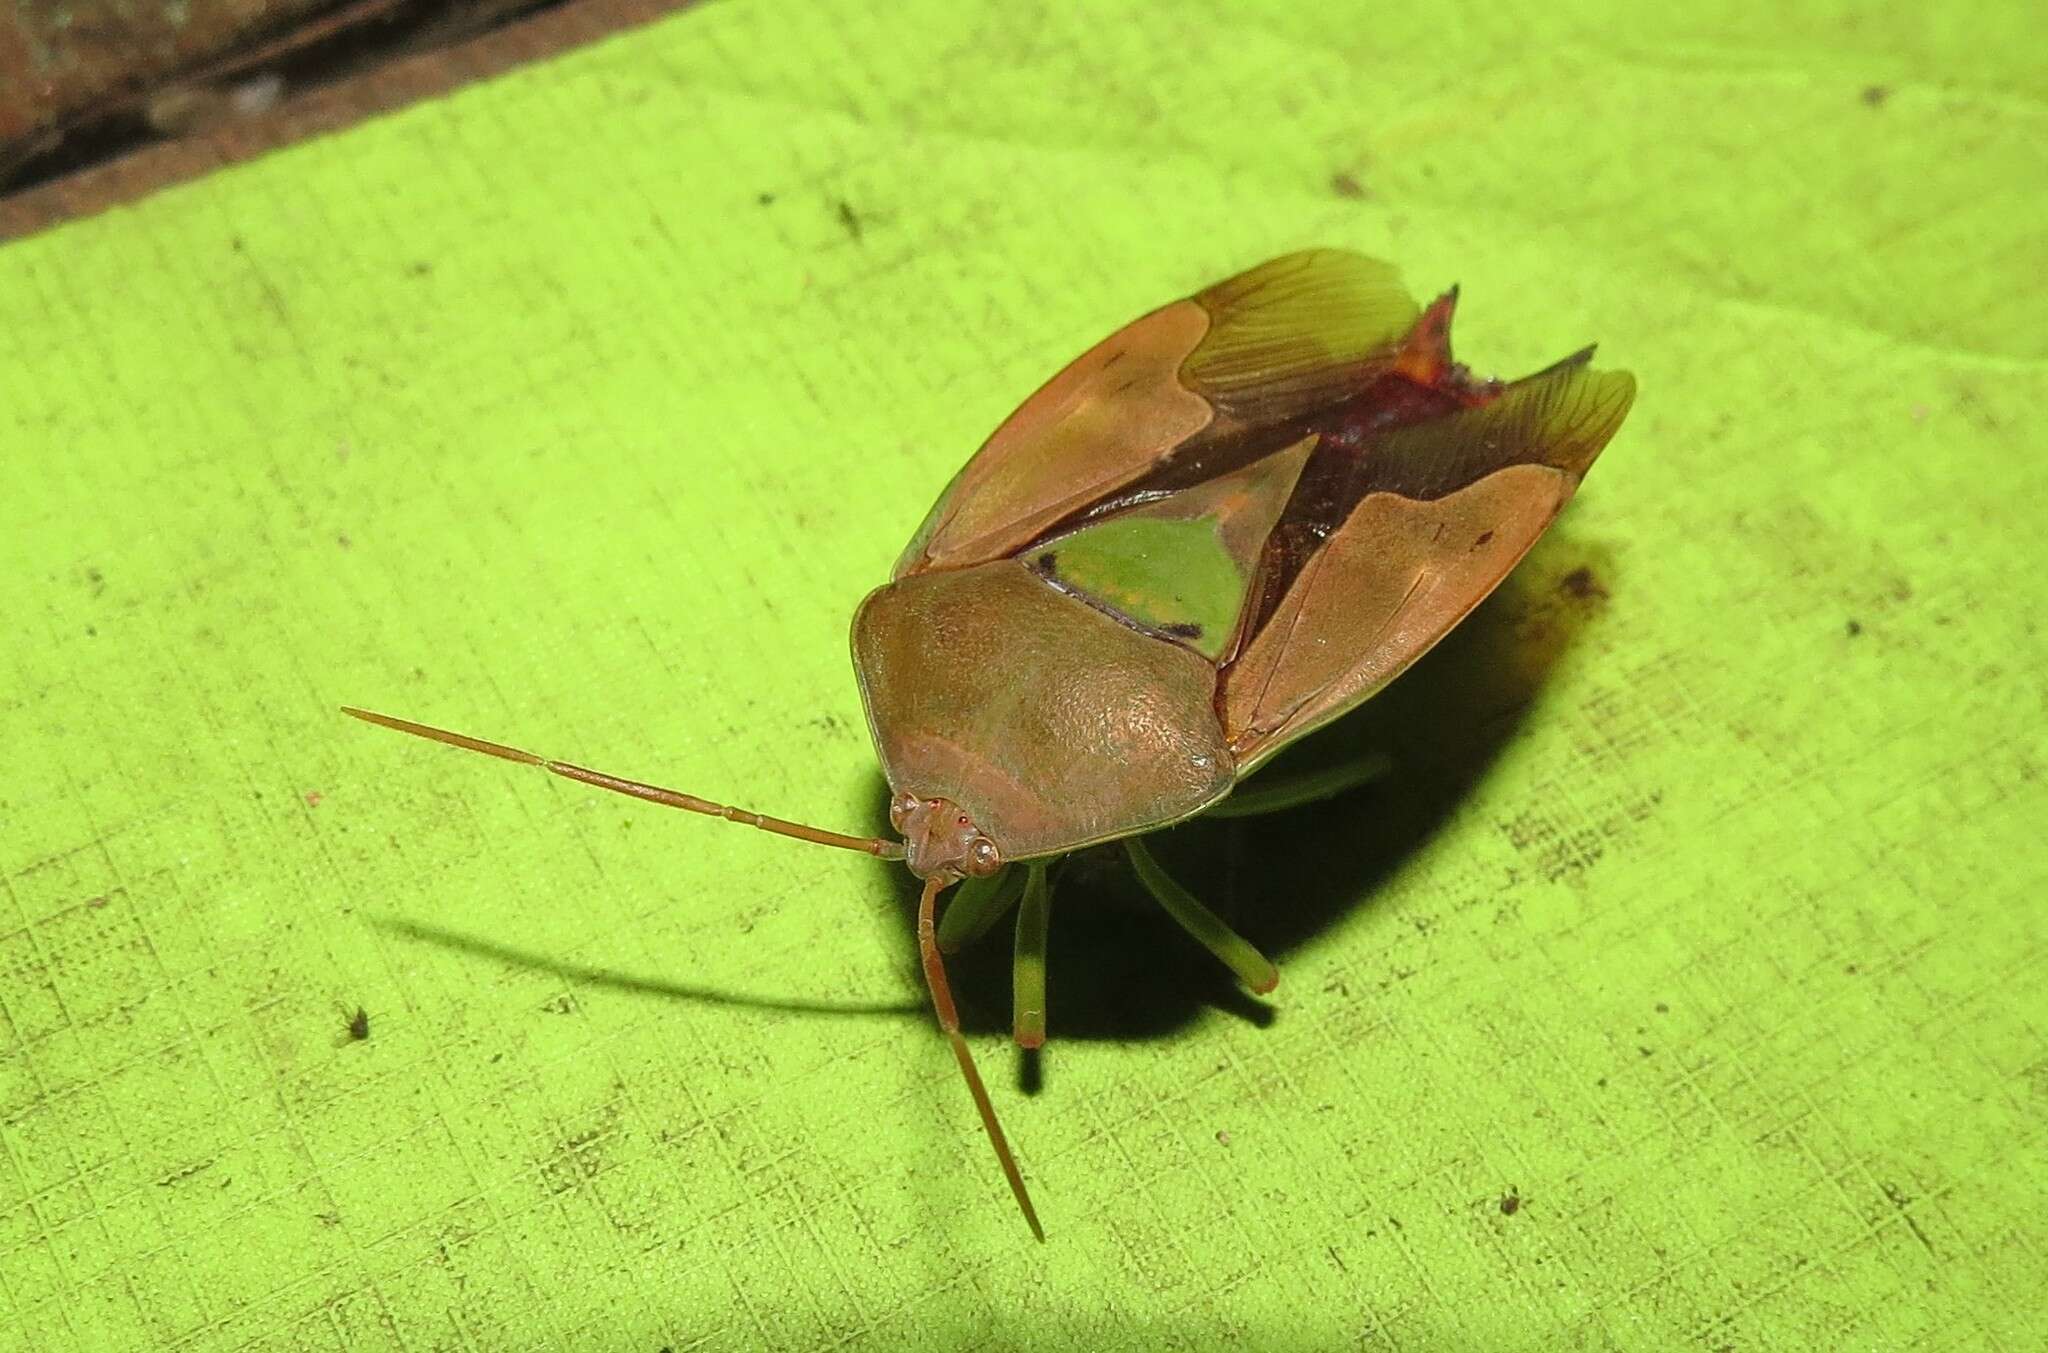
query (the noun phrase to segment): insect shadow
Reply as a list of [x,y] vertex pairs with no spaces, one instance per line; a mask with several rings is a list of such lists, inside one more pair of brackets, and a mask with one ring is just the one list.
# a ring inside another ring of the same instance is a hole
[[[1551,669],[1608,599],[1608,560],[1555,529],[1478,609],[1383,693],[1281,755],[1275,767],[1305,770],[1390,754],[1393,768],[1373,784],[1326,801],[1255,819],[1197,820],[1149,838],[1163,864],[1283,970],[1279,999],[1273,1005],[1244,991],[1214,958],[1185,935],[1134,882],[1114,845],[1081,852],[1061,866],[1047,958],[1052,1039],[1138,1040],[1171,1036],[1208,1009],[1219,1009],[1264,1026],[1286,1005],[1288,957],[1354,907],[1369,904],[1380,884],[1426,843],[1485,774],[1534,702]],[[576,964],[486,938],[409,920],[387,919],[375,924],[409,939],[599,986],[658,998],[822,1016],[930,1019],[928,1001],[848,1002],[739,991]],[[1008,927],[1002,925],[947,960],[965,1029],[980,1035],[1008,1030],[1011,953]],[[915,880],[896,864],[886,874],[898,892],[905,953],[914,955]],[[1019,1079],[1027,1093],[1039,1087],[1038,1057],[1022,1054]],[[875,824],[887,822],[888,790],[877,775]],[[914,963],[906,967],[906,986],[918,986]]]
[[[1376,756],[1391,756],[1392,768],[1378,780],[1333,799],[1261,817],[1195,820],[1147,838],[1164,866],[1282,969],[1282,982],[1271,1004],[1244,991],[1228,971],[1170,920],[1133,879],[1116,845],[1081,851],[1059,866],[1046,963],[1050,1044],[1075,1038],[1125,1041],[1172,1036],[1208,1009],[1219,1009],[1264,1026],[1287,1005],[1289,957],[1355,907],[1370,905],[1382,884],[1427,843],[1487,773],[1537,699],[1550,671],[1608,599],[1606,587],[1584,587],[1584,578],[1609,576],[1603,553],[1554,530],[1488,600],[1385,691],[1277,758],[1273,770],[1310,770]],[[965,1029],[983,1035],[1009,1030],[1011,926],[1001,923],[947,961]],[[915,880],[892,868],[907,952],[914,952]],[[1033,1093],[1042,1078],[1036,1055],[1025,1052],[1019,1062],[1019,1086]],[[885,820],[888,790],[877,788],[877,819]]]
[[744,993],[709,985],[629,974],[602,967],[577,964],[487,938],[408,919],[373,918],[372,925],[403,938],[516,967],[551,973],[573,983],[678,1001],[797,1014],[848,1017],[928,1017],[928,1003],[910,998],[892,1002],[860,1002]]

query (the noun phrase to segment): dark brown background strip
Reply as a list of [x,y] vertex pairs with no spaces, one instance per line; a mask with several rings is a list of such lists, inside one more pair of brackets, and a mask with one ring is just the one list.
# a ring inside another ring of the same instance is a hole
[[144,196],[151,191],[601,38],[686,7],[696,0],[225,0],[191,0],[180,19],[154,0],[88,0],[66,6],[27,2],[0,18],[0,239],[16,237]]

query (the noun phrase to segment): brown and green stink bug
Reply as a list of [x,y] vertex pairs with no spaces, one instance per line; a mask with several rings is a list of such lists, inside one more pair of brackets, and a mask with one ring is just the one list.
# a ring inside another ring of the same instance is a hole
[[[1179,922],[1259,992],[1278,982],[1274,966],[1159,869],[1141,835],[1206,812],[1264,812],[1337,792],[1366,777],[1366,769],[1232,791],[1275,752],[1365,700],[1428,650],[1500,582],[1556,516],[1631,407],[1630,375],[1591,369],[1591,347],[1515,383],[1476,379],[1451,359],[1448,332],[1456,291],[1418,308],[1387,265],[1343,251],[1285,255],[1136,320],[1073,362],[1012,415],[952,480],[883,585],[864,599],[852,622],[852,655],[901,842],[827,832],[383,715],[347,711],[372,722],[544,769],[598,787],[828,845],[904,861],[924,881],[916,928],[929,992],[1010,1185],[1035,1235],[1044,1236],[960,1030],[940,955],[1017,904],[1016,1041],[1042,1042],[1049,861],[1088,845],[1121,839],[1139,879]],[[964,879],[940,930],[934,921],[937,894]]]

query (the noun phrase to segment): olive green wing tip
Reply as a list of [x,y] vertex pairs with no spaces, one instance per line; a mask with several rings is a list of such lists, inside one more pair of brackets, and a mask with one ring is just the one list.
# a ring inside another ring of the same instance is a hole
[[1592,359],[1593,346],[1583,350],[1578,377],[1553,411],[1549,424],[1560,453],[1557,463],[1581,479],[1620,428],[1633,404],[1636,393],[1636,377],[1627,370],[1596,370],[1584,364]]
[[1589,345],[1535,373],[1509,384],[1497,402],[1485,406],[1481,418],[1500,427],[1517,429],[1514,437],[1525,444],[1543,447],[1541,461],[1580,480],[1619,428],[1632,405],[1636,386],[1632,373],[1619,370],[1595,370],[1591,365],[1598,345]]

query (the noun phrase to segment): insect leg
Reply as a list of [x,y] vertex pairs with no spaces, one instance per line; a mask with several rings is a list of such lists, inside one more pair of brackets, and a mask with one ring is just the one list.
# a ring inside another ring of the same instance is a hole
[[1044,863],[1035,860],[1024,867],[1028,874],[1017,919],[1013,969],[1013,1037],[1018,1046],[1030,1050],[1042,1046],[1046,1036],[1046,951],[1049,922],[1050,889]]
[[936,895],[947,883],[942,877],[927,879],[920,898],[917,928],[922,966],[937,1017],[946,1033],[985,1130],[1018,1205],[1035,1237],[1042,1243],[1045,1237],[1014,1157],[1001,1128],[985,1086],[978,1073],[959,1026],[957,1013],[937,943],[934,916]]
[[1280,811],[1333,797],[1375,780],[1391,769],[1392,759],[1384,753],[1371,753],[1357,760],[1313,771],[1259,777],[1248,788],[1237,790],[1204,814],[1216,818],[1255,816]]
[[982,878],[968,878],[957,887],[938,922],[937,943],[942,953],[951,954],[980,938],[1016,901],[1025,886],[1025,869],[1017,866],[1006,866],[995,874]]
[[1254,992],[1262,994],[1272,991],[1280,978],[1275,966],[1186,890],[1166,874],[1139,837],[1124,838],[1123,844],[1138,878],[1159,904],[1189,933],[1235,973]]

